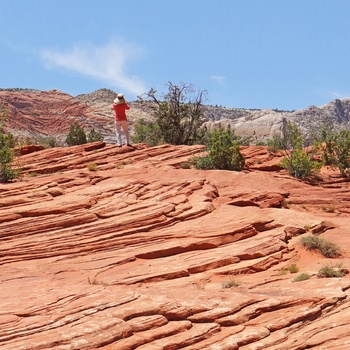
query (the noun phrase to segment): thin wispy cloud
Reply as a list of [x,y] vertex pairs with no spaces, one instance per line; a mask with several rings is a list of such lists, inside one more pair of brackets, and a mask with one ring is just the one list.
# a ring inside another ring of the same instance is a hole
[[210,79],[220,84],[224,84],[226,79],[226,77],[221,75],[212,75],[211,74]]
[[102,46],[95,46],[91,44],[76,44],[70,49],[64,52],[52,49],[46,49],[41,51],[41,57],[47,69],[52,69],[61,68],[70,70],[85,76],[104,82],[121,90],[136,95],[146,92],[145,83],[137,76],[127,74],[127,63],[135,59],[139,58],[142,53],[142,49],[128,44],[123,44],[112,42]]
[[332,99],[337,99],[350,98],[350,93],[341,92],[335,91],[331,91],[329,94]]

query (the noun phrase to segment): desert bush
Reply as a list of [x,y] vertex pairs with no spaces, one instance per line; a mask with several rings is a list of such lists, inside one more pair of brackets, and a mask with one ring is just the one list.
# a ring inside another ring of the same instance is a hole
[[275,152],[279,150],[282,150],[286,148],[283,137],[279,135],[274,135],[272,139],[268,139],[267,142],[268,149],[267,147],[268,152]]
[[283,131],[283,138],[281,141],[285,155],[281,162],[281,166],[287,170],[294,177],[302,179],[306,178],[310,176],[314,176],[318,174],[323,164],[323,163],[318,161],[314,159],[314,153],[309,154],[303,149],[304,145],[304,140],[302,135],[300,131],[295,123],[289,122],[285,124]]
[[[4,147],[0,147],[0,181],[1,183],[5,183],[19,177],[21,173],[21,170],[19,164],[15,164],[14,160],[15,156],[13,149],[12,149],[7,146],[2,146]],[[2,135],[0,133],[0,139]]]
[[97,164],[93,163],[89,163],[88,165],[87,163],[87,167],[89,171],[96,171],[97,169]]
[[298,272],[299,271],[299,267],[295,264],[292,264],[292,265],[285,267],[280,270],[280,274],[283,275],[290,273],[293,274]]
[[182,161],[179,165],[181,169],[190,169],[192,164],[191,162],[187,161],[183,162]]
[[133,143],[145,143],[153,147],[165,143],[161,130],[158,124],[150,121],[147,121],[143,119],[139,119],[134,126],[134,133],[131,138]]
[[196,169],[208,169],[231,170],[240,171],[244,168],[245,160],[243,156],[240,151],[240,147],[236,139],[234,134],[228,130],[219,129],[214,131],[210,132],[207,137],[207,143],[206,148],[208,152],[207,155],[200,157],[196,157],[193,159],[193,163]]
[[303,149],[299,149],[293,151],[281,160],[281,166],[287,170],[288,170],[289,174],[296,178],[304,179],[310,176],[314,176],[318,174],[322,166],[322,163],[316,160],[313,160]]
[[243,169],[245,162],[244,158],[240,152],[240,148],[238,143],[235,139],[233,134],[228,131],[218,130],[211,133],[209,137],[209,157],[214,168],[216,169],[231,170],[235,170],[239,171]]
[[79,145],[87,143],[87,139],[86,134],[84,128],[80,126],[77,122],[73,122],[70,126],[70,129],[68,134],[66,138],[66,142],[68,146]]
[[340,248],[335,244],[327,240],[317,236],[307,236],[299,238],[303,246],[304,246],[309,250],[317,251],[323,255],[324,256],[330,258],[334,258],[340,256]]
[[14,135],[10,133],[5,133],[4,128],[7,116],[8,116],[8,110],[6,104],[1,104],[0,107],[0,182],[5,183],[10,181],[20,176],[21,171],[18,163],[15,165],[15,159],[16,155],[13,149],[16,143]]
[[44,137],[36,138],[35,143],[36,143],[43,146],[43,147],[47,149],[48,148],[62,147],[64,145],[58,139],[52,136],[47,136],[49,137]]
[[342,130],[338,133],[332,131],[324,132],[323,137],[325,138],[318,144],[322,151],[323,157],[325,163],[338,168],[342,176],[346,177],[350,177],[350,130]]
[[300,274],[293,279],[293,282],[298,282],[307,280],[311,278],[311,275],[307,273],[302,273]]
[[209,156],[210,155],[205,155],[203,156],[194,156],[191,160],[192,163],[196,169],[201,170],[207,170],[214,169],[213,165]]
[[93,127],[87,135],[87,141],[88,143],[100,141],[103,141],[104,139],[101,133],[96,131],[95,130]]
[[299,271],[299,269],[297,265],[295,264],[293,264],[291,265],[286,268],[289,272],[293,274],[294,273],[300,272]]
[[320,278],[343,277],[345,274],[341,269],[341,264],[336,265],[328,264],[327,265],[322,267],[319,271],[317,276]]

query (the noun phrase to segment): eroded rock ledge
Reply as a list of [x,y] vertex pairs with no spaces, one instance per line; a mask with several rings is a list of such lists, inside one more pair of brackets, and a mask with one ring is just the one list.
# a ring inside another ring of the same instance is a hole
[[[131,148],[95,143],[89,145],[43,150],[22,155],[20,160],[23,171],[23,178],[13,183],[0,185],[1,276],[0,349],[136,349],[140,350],[173,349],[348,349],[350,338],[348,328],[350,323],[349,276],[327,279],[316,278],[318,269],[331,260],[304,250],[299,243],[300,235],[319,234],[331,240],[342,247],[342,257],[331,262],[350,267],[349,191],[347,184],[338,178],[334,187],[336,175],[323,171],[324,182],[317,184],[306,184],[290,177],[278,168],[278,161],[262,147],[243,148],[249,166],[244,172],[202,171],[182,167],[192,156],[203,151],[201,146],[162,146],[151,148],[141,144]],[[293,282],[294,275],[280,273],[292,263],[311,275],[311,279],[301,282]],[[88,164],[95,164],[94,171],[89,170]]]

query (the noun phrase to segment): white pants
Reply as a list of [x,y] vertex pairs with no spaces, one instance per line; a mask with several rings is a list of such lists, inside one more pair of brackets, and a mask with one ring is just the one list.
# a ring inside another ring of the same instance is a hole
[[125,137],[126,141],[126,145],[130,143],[129,138],[128,123],[125,119],[125,121],[119,121],[115,120],[115,126],[117,141],[118,146],[121,146],[122,144],[121,130],[123,130]]

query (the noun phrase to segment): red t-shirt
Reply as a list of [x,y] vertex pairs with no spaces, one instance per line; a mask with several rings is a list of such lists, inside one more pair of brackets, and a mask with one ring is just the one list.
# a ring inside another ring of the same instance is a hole
[[115,116],[115,120],[122,121],[128,120],[127,119],[126,114],[126,110],[129,110],[130,108],[129,104],[128,103],[116,104],[114,102],[111,108],[113,111],[114,109]]

